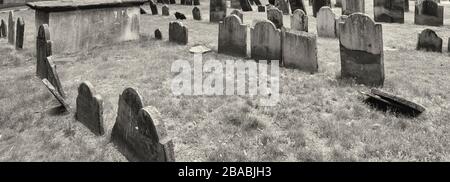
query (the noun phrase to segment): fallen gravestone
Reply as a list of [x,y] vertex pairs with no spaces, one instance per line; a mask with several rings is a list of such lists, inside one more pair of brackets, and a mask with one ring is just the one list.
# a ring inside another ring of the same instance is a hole
[[160,40],[162,40],[162,34],[160,30],[158,29],[156,29],[154,33],[155,39]]
[[187,17],[183,14],[179,12],[177,12],[173,15],[175,16],[177,20],[185,20],[186,18]]
[[272,22],[267,20],[263,20],[256,23],[254,27],[255,28],[251,28],[251,58],[255,60],[267,60],[269,61],[274,60],[278,60],[281,62],[282,57],[281,54],[281,31],[275,27],[275,26]]
[[295,30],[308,32],[308,17],[304,11],[300,9],[297,9],[291,16],[291,29]]
[[341,78],[350,78],[355,79],[356,83],[363,84],[370,86],[383,86],[385,75],[384,73],[383,48],[382,24],[377,24],[367,15],[359,13],[353,13],[345,21],[340,23],[340,46],[341,68]]
[[227,8],[226,1],[224,0],[210,0],[210,22],[219,22],[223,20],[227,14]]
[[242,11],[246,12],[249,11],[253,11],[253,10],[248,0],[240,0],[240,4]]
[[45,74],[43,78],[42,76],[41,79],[47,79],[56,89],[60,95],[64,98],[66,97],[65,93],[62,86],[58,75],[56,66],[53,61],[51,55],[50,57],[46,57],[42,63],[43,65],[41,66],[46,68],[45,69],[43,73]]
[[66,113],[70,111],[70,107],[66,102],[64,99],[55,88],[48,80],[44,78],[44,79],[41,80],[46,87],[57,100],[61,105]]
[[298,9],[299,9],[306,13],[306,11],[305,4],[303,0],[290,0],[289,2],[290,4],[292,13],[293,13]]
[[238,16],[243,23],[243,15],[241,11],[239,10],[233,10],[230,14],[230,15],[234,15],[233,14]]
[[313,12],[313,16],[316,17],[317,17],[317,13],[320,9],[320,8],[324,6],[328,6],[331,7],[331,3],[330,0],[315,0],[312,2],[313,8],[312,6]]
[[79,85],[78,91],[78,95],[76,101],[76,113],[75,115],[76,119],[82,123],[95,134],[100,136],[104,134],[103,113],[103,102],[102,97],[95,92],[94,88],[90,82],[84,82]]
[[343,0],[342,3],[342,15],[349,15],[355,13],[365,13],[365,1],[363,0]]
[[153,0],[149,0],[150,6],[152,13],[152,15],[158,15],[158,10],[157,6],[154,2]]
[[243,24],[241,19],[236,15],[232,14],[232,15],[226,17],[223,22],[219,23],[219,35],[218,52],[221,53],[239,56],[244,57],[247,55],[247,29],[248,29],[247,25]]
[[401,114],[405,116],[412,117],[416,117],[425,111],[426,109],[422,106],[418,104],[398,96],[393,95],[395,94],[388,93],[378,89],[371,89],[371,93],[362,93],[369,97],[364,102],[372,106],[385,112],[388,111],[392,112],[396,114]]
[[374,0],[374,20],[377,22],[398,23],[404,23],[404,4],[405,0]]
[[8,25],[8,43],[14,45],[15,41],[15,25],[16,27],[15,23],[16,23],[14,19],[14,15],[13,11],[11,11],[9,12]]
[[169,23],[169,40],[170,42],[174,42],[179,44],[186,45],[188,42],[188,30],[181,22],[173,21]]
[[192,11],[194,21],[195,20],[202,20],[200,9],[198,7],[194,7]]
[[169,3],[172,4],[176,4],[176,0],[169,0]]
[[16,41],[15,45],[16,49],[23,49],[24,38],[25,22],[24,23],[23,18],[19,17],[17,20],[16,33]]
[[206,47],[202,45],[196,45],[198,46],[191,47],[189,51],[190,53],[197,54],[201,54],[206,53],[211,51],[211,49]]
[[325,6],[321,8],[317,14],[317,35],[320,37],[326,37],[335,38],[336,36],[336,24],[335,26],[336,20],[336,14],[332,11],[330,7]]
[[282,59],[285,66],[295,68],[312,73],[318,72],[317,42],[316,35],[314,34],[301,31],[290,30],[283,31],[283,40]]
[[438,3],[431,0],[421,0],[423,1],[418,1],[416,5],[415,6],[415,14],[414,23],[418,25],[438,26],[442,26],[444,21],[444,8],[443,6],[439,6]]
[[165,16],[169,16],[170,15],[169,11],[169,7],[167,5],[163,5],[162,8],[162,15]]
[[423,50],[435,52],[442,52],[443,40],[432,30],[430,29],[426,29],[422,31],[418,36],[417,50]]
[[148,10],[145,10],[145,9],[141,7],[140,10],[140,14],[150,14],[146,11]]
[[175,161],[174,152],[174,146],[172,140],[168,137],[164,122],[156,109],[152,107],[143,107],[142,99],[139,93],[133,88],[126,88],[120,96],[116,121],[111,134],[111,141],[116,145],[119,150],[129,161],[138,162],[166,162]]
[[1,18],[0,29],[0,38],[4,38],[7,37],[7,26],[4,20],[2,19]]
[[275,26],[276,28],[281,29],[279,28],[283,27],[283,15],[282,11],[277,8],[273,7],[275,8],[269,8],[267,11],[267,19],[271,21]]

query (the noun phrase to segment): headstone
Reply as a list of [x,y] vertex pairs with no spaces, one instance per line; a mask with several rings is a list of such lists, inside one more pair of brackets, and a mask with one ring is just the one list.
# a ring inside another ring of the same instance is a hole
[[448,40],[448,52],[450,52],[450,37]]
[[174,42],[179,44],[186,45],[188,42],[188,30],[181,22],[173,21],[169,23],[169,40],[170,42]]
[[52,55],[52,43],[50,40],[50,36],[49,29],[47,24],[44,24],[40,26],[38,31],[38,35],[36,39],[36,54],[37,60],[36,75],[41,79],[46,77],[47,73],[47,65],[45,64],[45,60],[47,57]]
[[226,1],[224,0],[210,0],[210,22],[219,22],[223,20],[227,14],[227,8]]
[[336,24],[335,26],[336,20],[336,16],[334,12],[332,11],[330,7],[325,7],[322,7],[317,14],[317,35],[320,37],[326,37],[335,38],[336,36]]
[[238,9],[242,9],[241,6],[240,0],[231,0],[230,5],[231,8]]
[[280,10],[281,10],[284,15],[289,15],[291,13],[290,6],[288,0],[276,0],[276,7]]
[[255,60],[278,60],[281,62],[282,57],[281,54],[281,32],[279,28],[278,30],[271,21],[265,20],[264,21],[260,21],[255,24],[254,28],[251,29],[251,58]]
[[271,5],[275,5],[275,0],[268,0],[269,4]]
[[192,11],[194,20],[202,20],[200,9],[198,7],[194,7]]
[[158,10],[157,6],[154,2],[153,0],[149,0],[150,4],[151,12],[152,10],[152,15],[157,15],[158,14]]
[[239,10],[233,10],[230,14],[230,15],[234,15],[233,14],[238,16],[243,23],[243,15],[241,11]]
[[76,101],[76,113],[75,115],[76,119],[82,123],[95,134],[100,136],[104,134],[103,113],[103,102],[102,97],[95,92],[94,88],[90,82],[82,82],[78,88],[78,95]]
[[298,10],[294,11],[293,15],[291,15],[291,29],[295,30],[308,32],[308,17],[305,12],[300,9],[296,9]]
[[262,5],[260,6],[258,6],[258,12],[266,12],[266,7]]
[[24,38],[25,22],[24,23],[23,18],[19,17],[17,21],[16,34],[16,41],[15,45],[16,49],[23,49]]
[[312,73],[318,72],[317,42],[316,35],[314,34],[301,31],[291,30],[283,31],[283,48],[282,50],[283,62],[286,67],[290,67],[295,68]]
[[162,15],[165,16],[169,16],[170,15],[169,11],[169,7],[167,5],[163,5],[162,8]]
[[57,100],[61,105],[64,109],[66,112],[70,111],[70,107],[65,100],[55,88],[45,77],[42,81],[43,83],[46,87]]
[[211,51],[211,49],[202,45],[196,45],[198,46],[191,47],[189,50],[190,53],[197,54],[203,54]]
[[398,23],[404,23],[404,1],[406,0],[374,0],[374,20],[377,22]]
[[247,55],[247,32],[248,28],[247,25],[243,24],[241,19],[237,15],[233,14],[226,17],[223,22],[219,23],[219,39],[218,52],[226,54],[239,56],[244,57]]
[[16,26],[15,24],[14,15],[13,11],[11,11],[9,12],[8,25],[8,43],[10,44],[14,44],[15,42],[15,30]]
[[158,29],[156,29],[154,33],[155,39],[160,40],[162,40],[162,34],[160,30]]
[[198,6],[200,5],[200,0],[194,0],[193,3],[193,5]]
[[414,23],[418,25],[438,26],[442,26],[444,21],[444,8],[443,6],[439,6],[438,3],[435,2],[431,0],[421,0],[423,1],[418,1],[418,2],[415,6],[415,14]]
[[65,93],[61,84],[57,71],[56,64],[54,64],[54,62],[51,56],[45,58],[43,63],[42,67],[45,67],[44,77],[39,77],[42,79],[47,79],[56,89],[60,95],[64,98],[66,97]]
[[7,26],[4,20],[2,19],[1,18],[0,29],[0,38],[4,38],[7,37]]
[[117,146],[119,150],[129,161],[138,162],[166,162],[175,161],[173,143],[167,134],[164,123],[158,111],[152,107],[144,107],[140,94],[134,88],[127,88],[120,96],[117,116],[116,121],[111,134],[111,141]]
[[185,20],[186,18],[186,17],[183,13],[177,12],[173,15],[175,16],[177,20]]
[[252,7],[251,6],[249,1],[247,0],[240,0],[240,4],[242,11],[246,12],[249,11],[253,11]]
[[183,5],[185,5],[186,0],[180,0],[180,4]]
[[267,19],[271,21],[277,27],[275,28],[281,29],[279,28],[283,27],[283,15],[282,11],[276,8],[269,8],[267,11]]
[[[163,0],[157,0],[157,3],[163,3]],[[182,1],[184,0],[180,0]]]
[[359,13],[353,13],[344,22],[340,23],[340,46],[341,68],[341,78],[350,78],[355,79],[356,83],[363,84],[370,86],[382,86],[384,83],[384,61],[382,28],[382,24],[377,24],[367,15]]
[[290,0],[290,4],[292,13],[294,13],[297,9],[301,9],[305,14],[306,12],[305,4],[303,0]]
[[342,3],[342,15],[349,15],[353,13],[365,13],[365,1],[361,0],[343,0]]
[[423,50],[435,52],[442,52],[443,41],[433,30],[429,29],[426,29],[422,31],[418,36],[417,50]]

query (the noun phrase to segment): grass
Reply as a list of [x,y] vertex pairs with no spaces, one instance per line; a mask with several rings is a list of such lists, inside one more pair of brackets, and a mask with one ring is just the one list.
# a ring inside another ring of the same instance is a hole
[[[168,22],[175,20],[173,16],[168,17],[147,15],[141,15],[141,40],[96,48],[71,55],[55,55],[59,75],[70,105],[74,108],[79,84],[88,79],[104,99],[104,117],[106,132],[105,137],[97,137],[73,118],[73,113],[62,116],[50,116],[47,111],[58,104],[35,76],[34,14],[32,10],[16,12],[16,16],[22,16],[26,23],[25,50],[17,51],[2,38],[0,42],[0,161],[127,161],[109,141],[111,129],[115,121],[119,94],[127,87],[136,87],[143,97],[145,105],[154,105],[161,113],[175,144],[176,161],[450,161],[450,93],[450,58],[448,53],[432,53],[415,50],[418,32],[428,27],[413,24],[413,2],[405,18],[405,24],[383,24],[384,55],[386,78],[384,90],[401,95],[426,107],[428,111],[416,118],[404,118],[375,110],[363,103],[358,91],[369,91],[367,87],[338,79],[340,70],[339,48],[338,39],[318,38],[319,73],[313,75],[293,69],[280,68],[280,102],[274,107],[263,107],[258,105],[257,98],[238,96],[218,96],[212,97],[190,96],[173,96],[170,87],[171,79],[175,76],[170,71],[171,63],[178,59],[194,59],[188,51],[190,47],[199,44],[212,48],[213,52],[205,54],[204,60],[213,59],[224,60],[241,58],[217,54],[218,25],[208,22],[208,1],[202,1],[201,10],[204,21],[192,21],[191,7],[171,5],[171,14],[177,11],[187,14],[188,18],[184,23],[189,29],[189,44],[185,46],[168,43]],[[444,40],[445,46],[450,35],[450,21],[446,18],[444,27],[432,27]],[[244,12],[244,23],[252,25],[253,20],[266,18],[264,13]],[[164,41],[153,40],[153,31],[158,28],[163,32]],[[372,1],[366,1],[366,13],[373,18]],[[309,31],[315,33],[315,19],[310,15]],[[285,25],[289,25],[289,16],[284,16]],[[442,2],[446,9],[450,8],[449,2]],[[0,18],[6,19],[8,14],[2,13]],[[334,8],[335,13],[340,14],[340,8]],[[446,11],[444,17],[450,17],[450,12]],[[313,13],[308,5],[308,15]]]

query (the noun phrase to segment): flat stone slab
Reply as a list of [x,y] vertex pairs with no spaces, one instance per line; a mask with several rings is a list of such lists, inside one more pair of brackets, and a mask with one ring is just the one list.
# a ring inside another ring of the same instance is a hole
[[375,107],[384,111],[390,110],[396,113],[402,114],[406,116],[416,117],[417,116],[424,112],[426,109],[422,106],[418,104],[401,97],[395,95],[390,93],[388,93],[378,89],[371,89],[371,93],[362,93],[367,96],[369,97],[364,101],[367,103]]
[[192,53],[196,54],[198,53],[202,54],[208,52],[212,51],[211,50],[211,49],[201,45],[197,45],[199,46],[195,46],[191,48],[190,48],[189,52]]
[[135,6],[139,6],[144,4],[147,0],[59,0],[57,1],[50,1],[32,2],[25,4],[29,7],[36,10],[51,12],[62,11],[67,11],[85,9],[90,9],[103,8],[114,7]]

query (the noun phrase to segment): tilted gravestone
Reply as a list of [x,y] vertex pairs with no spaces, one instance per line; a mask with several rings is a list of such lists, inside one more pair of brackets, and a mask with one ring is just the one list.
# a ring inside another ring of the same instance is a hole
[[385,74],[384,73],[384,62],[382,26],[381,24],[377,24],[367,15],[359,13],[354,13],[347,18],[344,22],[340,23],[340,46],[341,68],[341,78],[351,78],[355,79],[356,83],[363,84],[370,86],[382,86],[384,83]]
[[160,30],[158,29],[157,28],[154,32],[155,39],[160,40],[162,39],[162,34]]
[[188,30],[181,22],[173,21],[169,23],[169,40],[170,42],[174,42],[179,44],[186,45],[188,42]]
[[247,38],[248,26],[242,23],[242,20],[236,15],[232,14],[232,15],[226,17],[223,22],[219,23],[219,35],[218,52],[221,53],[245,57],[247,54]]
[[70,107],[65,100],[63,96],[60,95],[60,94],[50,82],[45,78],[41,80],[46,87],[57,100],[61,105],[64,109],[64,111],[70,112]]
[[15,45],[16,49],[23,49],[24,37],[25,23],[23,19],[24,18],[19,17],[17,21],[16,32],[16,41]]
[[242,10],[242,11],[246,12],[249,11],[253,11],[252,7],[251,6],[249,1],[247,0],[240,0],[240,6]]
[[276,28],[281,29],[279,28],[283,27],[283,15],[282,11],[277,8],[269,8],[267,11],[267,19],[271,21],[275,26]]
[[444,8],[443,6],[439,6],[438,3],[435,2],[431,0],[421,0],[423,1],[418,1],[416,5],[415,6],[415,14],[414,23],[418,25],[438,26],[442,26],[444,21]]
[[200,5],[200,0],[193,0],[193,5],[198,6]]
[[436,33],[436,32],[430,29],[426,29],[422,31],[418,36],[417,50],[423,50],[435,52],[442,52],[443,41]]
[[234,15],[233,14],[238,16],[243,23],[243,15],[241,11],[239,10],[233,10],[230,14],[230,15]]
[[172,141],[168,136],[164,122],[158,111],[153,107],[145,107],[144,109],[142,98],[136,90],[132,88],[126,88],[120,96],[117,116],[116,121],[111,134],[111,141],[117,146],[119,150],[129,161],[138,162],[168,162],[175,161],[174,150],[174,146]]
[[156,4],[153,0],[150,0],[149,3],[150,3],[150,7],[152,12],[152,15],[157,15],[158,13],[158,8]]
[[57,70],[56,64],[54,64],[54,62],[51,56],[48,57],[47,56],[41,64],[43,64],[42,67],[45,67],[44,73],[45,75],[40,79],[47,79],[56,89],[60,95],[64,98],[66,97],[65,93],[61,84]]
[[169,7],[167,5],[163,5],[162,8],[162,15],[165,16],[169,16],[170,15],[169,11]]
[[342,15],[349,15],[353,13],[365,13],[365,1],[363,0],[343,0],[342,3]]
[[288,0],[276,0],[276,7],[280,10],[281,10],[284,15],[289,15],[291,13],[290,6]]
[[194,21],[195,20],[202,20],[200,9],[198,7],[194,7],[192,11]]
[[263,20],[256,23],[254,27],[255,28],[251,28],[251,58],[255,60],[278,60],[281,62],[282,57],[281,56],[281,31],[275,27],[275,26],[272,22],[267,20]]
[[331,8],[324,6],[326,7],[322,7],[317,14],[317,35],[320,37],[326,37],[335,38],[336,36],[336,24],[335,26],[336,20],[336,15],[331,9]]
[[284,30],[283,33],[283,47],[282,52],[283,62],[286,67],[290,67],[313,73],[318,71],[317,43],[317,39],[315,34],[305,32],[301,31],[291,30]]
[[374,0],[374,20],[377,22],[398,23],[404,23],[404,4],[405,0]]
[[290,0],[289,3],[290,1],[291,10],[293,14],[297,9],[301,9],[306,15],[306,10],[304,1],[302,0]]
[[15,42],[15,29],[16,27],[15,23],[16,23],[14,19],[14,15],[13,11],[11,11],[9,12],[8,23],[8,43],[10,44],[14,44]]
[[2,19],[1,18],[0,27],[0,38],[4,38],[7,37],[7,26],[4,20]]
[[330,0],[315,0],[312,2],[313,16],[316,17],[317,17],[317,13],[320,9],[320,8],[324,6],[328,6],[331,7],[331,3]]
[[291,29],[295,30],[308,32],[308,17],[305,12],[300,9],[297,9],[291,16]]
[[100,95],[96,94],[95,90],[93,86],[90,82],[87,81],[80,84],[78,88],[78,95],[76,101],[76,111],[75,118],[83,124],[95,134],[100,136],[104,134],[103,113],[103,101]]
[[227,8],[226,1],[224,0],[210,0],[210,22],[219,22],[223,20],[226,17],[227,13]]

